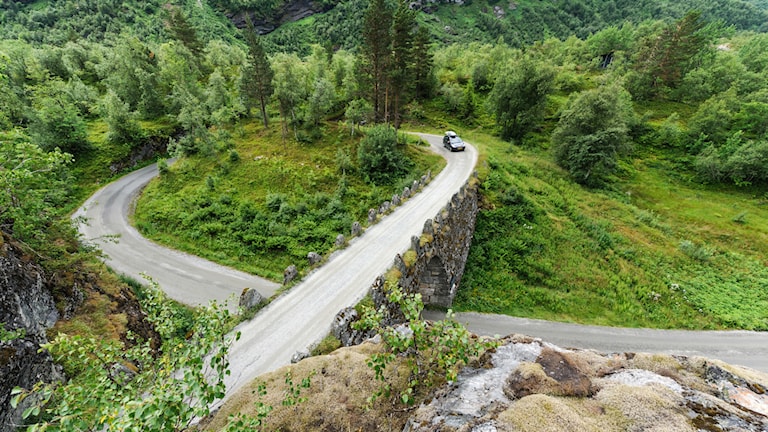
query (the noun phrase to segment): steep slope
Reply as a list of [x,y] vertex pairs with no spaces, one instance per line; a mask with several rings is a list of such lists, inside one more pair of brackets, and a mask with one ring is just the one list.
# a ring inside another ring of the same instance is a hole
[[[265,430],[360,430],[451,431],[543,431],[582,430],[586,431],[677,430],[764,431],[768,426],[768,398],[765,394],[768,375],[704,358],[635,353],[600,354],[593,351],[563,349],[546,342],[520,335],[503,338],[501,346],[464,370],[455,382],[440,387],[434,393],[418,395],[426,403],[414,409],[384,398],[369,406],[368,397],[379,388],[373,370],[366,365],[369,355],[382,352],[382,344],[369,342],[355,347],[338,349],[329,355],[314,357],[261,376],[231,399],[207,424],[206,430],[222,430],[230,415],[241,414],[256,416],[260,406],[273,407],[263,422]],[[405,384],[406,374],[392,379],[393,391]],[[265,396],[255,391],[259,385],[265,385]],[[290,394],[292,403],[283,403]]]
[[[10,392],[16,386],[31,390],[39,381],[51,382],[65,378],[63,372],[54,363],[50,353],[40,350],[41,345],[48,342],[49,335],[61,331],[73,334],[86,328],[100,337],[125,338],[127,331],[149,340],[156,337],[154,330],[147,322],[144,314],[140,309],[133,293],[124,285],[114,285],[109,276],[96,276],[81,263],[71,268],[69,272],[51,273],[37,263],[40,258],[33,255],[20,244],[4,233],[0,233],[0,431],[16,430],[14,425],[20,424],[20,414],[32,400],[28,399],[16,409],[10,409]],[[98,322],[103,316],[107,317],[107,322]]]

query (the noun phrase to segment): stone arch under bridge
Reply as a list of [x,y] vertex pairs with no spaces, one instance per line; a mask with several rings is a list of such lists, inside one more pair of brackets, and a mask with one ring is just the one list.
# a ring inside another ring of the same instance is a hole
[[451,306],[456,291],[455,276],[449,274],[442,259],[437,256],[433,256],[417,277],[418,284],[417,291],[422,294],[422,299],[425,304],[433,305],[447,308]]
[[421,293],[424,304],[447,308],[451,307],[462,278],[474,230],[478,207],[478,194],[475,184],[464,186],[434,218],[425,222],[422,235],[412,237],[408,262],[398,255],[395,260],[395,268],[400,272],[399,285],[409,292]]

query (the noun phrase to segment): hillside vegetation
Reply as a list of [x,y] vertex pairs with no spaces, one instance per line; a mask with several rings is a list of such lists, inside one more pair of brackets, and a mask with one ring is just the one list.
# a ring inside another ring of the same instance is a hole
[[[73,155],[81,198],[140,154],[155,154],[166,146],[181,159],[150,186],[138,206],[135,223],[146,236],[276,280],[289,263],[305,268],[307,252],[329,253],[337,234],[348,234],[351,224],[428,170],[439,171],[440,162],[416,146],[391,143],[382,167],[360,153],[363,121],[402,123],[409,129],[457,130],[483,149],[484,203],[458,308],[603,324],[662,327],[762,329],[766,327],[762,237],[765,225],[759,188],[768,182],[765,115],[768,111],[765,84],[768,40],[763,33],[735,33],[734,26],[756,27],[729,14],[736,2],[723,3],[721,12],[734,28],[694,11],[672,21],[647,21],[611,26],[581,38],[545,38],[521,50],[506,42],[465,42],[430,48],[429,19],[447,11],[464,20],[483,4],[440,5],[433,16],[382,2],[367,4],[361,20],[369,23],[358,52],[318,45],[308,46],[306,55],[284,52],[266,55],[280,31],[265,38],[241,37],[224,27],[216,40],[187,5],[135,9],[129,1],[123,7],[164,23],[156,35],[77,38],[60,46],[16,40],[2,41],[2,127],[49,153],[57,148]],[[642,17],[653,9],[644,2],[601,15],[600,26],[620,17]],[[69,13],[68,25],[81,25],[82,10],[57,3],[44,14]],[[3,16],[8,24],[35,13],[34,4],[17,4]],[[573,2],[567,11],[597,18],[589,2]],[[498,18],[499,22],[535,7],[524,1]],[[289,25],[317,28],[332,12]],[[682,6],[673,2],[663,8],[670,16],[682,13]],[[120,27],[130,22],[109,19],[111,11],[101,8],[107,23]],[[69,209],[77,202],[55,197],[58,205]],[[15,233],[32,232],[16,219]],[[559,15],[545,14],[551,28]]]
[[302,144],[294,141],[284,142],[277,131],[266,132],[250,123],[237,126],[230,151],[217,157],[191,157],[178,162],[157,182],[153,182],[144,192],[136,207],[135,224],[144,235],[161,243],[279,281],[286,267],[296,265],[301,272],[309,268],[307,257],[308,252],[325,253],[333,249],[336,238],[339,234],[349,237],[353,221],[367,225],[368,209],[376,209],[428,171],[436,174],[445,164],[444,160],[423,147],[412,145],[402,147],[412,164],[392,182],[380,185],[366,184],[357,156],[359,145],[346,128],[329,127],[325,132],[326,137],[311,144]]
[[[439,171],[442,161],[396,130],[456,131],[481,149],[482,209],[456,308],[597,324],[658,327],[767,329],[768,323],[765,187],[768,183],[768,42],[764,1],[664,2],[580,1],[442,4],[416,13],[407,2],[349,1],[259,38],[252,26],[237,31],[223,12],[278,9],[283,2],[3,1],[0,74],[0,228],[44,264],[52,278],[67,281],[80,269],[96,280],[102,268],[92,263],[96,253],[79,245],[67,214],[93,190],[123,171],[160,157],[160,174],[139,203],[135,223],[147,236],[277,280],[287,264],[302,264],[308,251],[330,253],[336,236],[426,170]],[[210,412],[211,403],[222,394],[231,317],[216,307],[192,311],[168,304],[159,292],[130,281],[163,345],[130,339],[112,343],[124,327],[110,325],[108,316],[95,314],[107,300],[88,300],[66,330],[90,339],[62,336],[46,347],[74,378],[66,385],[42,388],[41,401],[51,405],[27,409],[29,420],[65,430],[180,430]],[[413,338],[380,328],[388,345],[368,359],[376,377],[403,352],[411,355],[389,409],[402,411],[430,394],[423,377],[436,384],[435,371],[420,366],[430,354],[447,381],[482,350],[459,326],[435,336],[415,317]],[[288,397],[299,403],[302,385],[287,378]],[[239,430],[260,427],[259,405],[255,417],[245,419]],[[125,285],[109,276],[109,292],[119,292]],[[12,327],[2,332],[3,338],[24,338]],[[202,360],[214,345],[220,349],[212,362]],[[429,349],[421,349],[420,337],[433,338]],[[214,369],[212,381],[203,373],[207,364]],[[388,387],[372,395],[391,395]]]

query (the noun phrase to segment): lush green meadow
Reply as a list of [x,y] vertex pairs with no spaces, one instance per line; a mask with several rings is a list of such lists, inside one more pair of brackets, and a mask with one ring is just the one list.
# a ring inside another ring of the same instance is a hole
[[481,164],[484,200],[465,274],[455,305],[456,310],[502,313],[517,316],[614,326],[677,328],[741,328],[767,330],[768,324],[768,270],[765,259],[768,248],[768,198],[761,191],[702,185],[687,181],[663,151],[637,155],[625,164],[615,184],[607,190],[590,190],[572,182],[564,171],[552,162],[548,150],[524,150],[483,134],[467,135],[487,156]]

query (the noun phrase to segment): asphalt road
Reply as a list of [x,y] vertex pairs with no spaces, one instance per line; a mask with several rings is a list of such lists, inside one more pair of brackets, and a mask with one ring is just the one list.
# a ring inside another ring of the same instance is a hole
[[106,263],[117,272],[144,282],[142,273],[152,277],[171,298],[190,305],[206,305],[212,300],[222,301],[234,298],[229,304],[237,307],[237,300],[243,289],[247,287],[255,289],[268,298],[280,287],[271,281],[213,263],[195,256],[160,246],[142,237],[128,220],[135,199],[148,182],[159,173],[155,164],[131,173],[105,186],[88,199],[73,216],[79,220],[78,228],[85,242],[98,246],[106,255]]
[[[745,366],[768,373],[768,332],[734,331],[695,331],[605,327],[563,323],[490,314],[468,313],[457,313],[455,318],[473,332],[480,335],[495,336],[504,336],[516,333],[536,337],[564,348],[577,348],[592,349],[602,352],[633,352],[660,353],[690,356],[702,356],[721,360],[733,364]],[[426,310],[423,317],[434,320],[442,319],[446,314]]]
[[272,302],[253,319],[240,325],[241,339],[230,349],[231,374],[227,380],[227,393],[231,394],[257,376],[288,364],[294,352],[306,350],[329,333],[332,320],[341,309],[357,304],[367,293],[374,280],[390,268],[396,255],[409,250],[411,237],[420,235],[425,221],[435,216],[449,201],[452,195],[459,191],[474,170],[478,154],[474,147],[468,146],[465,152],[450,153],[442,148],[440,136],[422,135],[431,145],[432,149],[445,157],[449,164],[421,192],[407,200],[393,212],[365,230],[362,236],[352,239],[348,247],[339,251],[296,286]]
[[[440,136],[422,135],[430,144],[433,150],[447,158],[447,166],[421,191],[378,222],[364,231],[363,235],[350,241],[348,247],[335,253],[329,260],[286,293],[274,300],[254,318],[237,327],[243,336],[230,349],[230,375],[226,381],[228,396],[257,376],[288,364],[294,353],[307,349],[328,334],[333,317],[343,308],[355,305],[364,296],[376,278],[390,268],[396,255],[409,249],[411,237],[420,235],[425,221],[437,215],[470,176],[477,162],[478,152],[470,145],[464,152],[450,153],[442,147]],[[198,258],[159,246],[141,237],[128,221],[132,203],[139,192],[157,173],[156,167],[151,166],[130,174],[106,186],[91,197],[75,215],[86,218],[79,228],[85,239],[98,245],[108,257],[107,264],[117,271],[138,278],[142,272],[149,274],[173,298],[189,304],[204,304],[213,299],[220,300],[239,294],[244,287],[254,288],[266,296],[271,296],[278,288],[277,284],[229,269]],[[103,240],[106,235],[120,235],[118,243]]]

